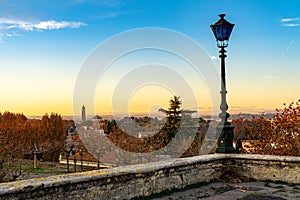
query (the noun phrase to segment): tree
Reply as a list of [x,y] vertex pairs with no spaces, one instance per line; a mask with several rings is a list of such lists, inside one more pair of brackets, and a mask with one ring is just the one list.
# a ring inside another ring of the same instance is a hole
[[278,110],[274,120],[272,123],[273,136],[271,139],[272,153],[279,155],[300,156],[300,99],[296,102],[291,102],[288,106],[284,104],[285,107],[282,111]]
[[167,131],[169,139],[174,138],[178,130],[180,125],[182,109],[181,111],[180,109],[182,102],[180,101],[180,97],[178,97],[174,95],[173,98],[174,99],[169,100],[169,106],[168,110],[163,109],[159,109],[159,112],[162,112],[166,114],[167,116],[164,129]]
[[275,118],[271,119],[267,119],[262,116],[258,118],[253,117],[253,118],[249,120],[241,119],[234,120],[232,124],[236,126],[235,132],[238,136],[236,139],[240,138],[244,140],[248,140],[252,141],[252,145],[246,146],[248,151],[244,150],[241,151],[245,153],[266,154],[286,156],[300,156],[300,100],[296,101],[298,102],[293,102],[288,105],[284,104],[285,107],[281,110],[277,109],[276,112]]
[[23,156],[25,143],[24,142],[24,137],[26,133],[24,127],[24,123],[26,123],[27,119],[23,114],[16,114],[8,112],[4,112],[2,115],[0,112],[0,183],[5,178],[9,180],[14,180],[23,174],[21,170],[7,169],[4,168],[4,161],[6,160],[10,165],[17,161],[20,165],[20,160]]
[[23,156],[24,150],[24,135],[25,137],[24,123],[26,123],[27,119],[23,114],[16,114],[8,112],[6,112],[0,115],[0,158],[12,159],[16,158],[20,158]]

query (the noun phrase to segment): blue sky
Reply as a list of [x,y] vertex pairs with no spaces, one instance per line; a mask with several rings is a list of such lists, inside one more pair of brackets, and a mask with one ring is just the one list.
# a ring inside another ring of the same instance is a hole
[[300,72],[299,62],[300,42],[300,0],[228,0],[224,1],[216,0],[151,0],[122,0],[89,0],[63,0],[59,1],[41,0],[0,0],[0,90],[1,94],[0,103],[0,112],[7,110],[14,112],[22,112],[28,115],[41,115],[47,112],[57,112],[66,115],[72,115],[72,98],[74,85],[82,64],[89,54],[99,43],[120,32],[136,28],[151,27],[158,27],[171,29],[182,33],[198,42],[207,52],[218,67],[218,49],[211,31],[209,25],[217,21],[219,13],[226,13],[226,19],[236,24],[229,42],[227,65],[228,99],[231,112],[258,112],[282,107],[282,104],[299,98]]

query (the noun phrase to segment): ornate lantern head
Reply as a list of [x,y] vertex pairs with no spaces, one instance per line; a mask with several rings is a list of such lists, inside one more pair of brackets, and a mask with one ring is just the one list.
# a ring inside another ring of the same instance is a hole
[[226,20],[224,19],[225,15],[226,14],[220,14],[220,19],[214,24],[210,25],[211,28],[217,41],[217,42],[218,47],[226,47],[228,46],[228,42],[229,38],[234,26],[234,24],[232,24]]

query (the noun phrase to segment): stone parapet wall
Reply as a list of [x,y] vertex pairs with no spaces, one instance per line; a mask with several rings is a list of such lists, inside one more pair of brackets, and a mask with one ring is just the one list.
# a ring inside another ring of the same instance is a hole
[[0,199],[73,199],[128,199],[136,197],[145,196],[176,188],[183,188],[189,185],[201,182],[207,182],[211,180],[218,179],[224,172],[234,172],[238,174],[259,180],[279,180],[294,183],[300,183],[300,157],[285,157],[277,156],[222,154],[214,154],[194,157],[175,159],[159,162],[113,168],[109,169],[84,172],[40,178],[26,180],[0,184]]
[[57,199],[129,199],[135,197],[151,195],[153,193],[158,193],[162,191],[174,188],[181,188],[195,183],[207,181],[220,177],[223,171],[223,160],[227,157],[223,155],[208,155],[204,156],[192,157],[137,165],[126,166],[102,170],[98,170],[71,174],[53,176],[45,178],[39,178],[14,182],[8,183],[0,184],[0,199]]
[[298,184],[300,183],[300,157],[276,156],[264,155],[242,154],[233,154],[229,156],[231,171],[237,172],[240,176],[241,175],[252,178],[256,180],[264,180],[281,181]]

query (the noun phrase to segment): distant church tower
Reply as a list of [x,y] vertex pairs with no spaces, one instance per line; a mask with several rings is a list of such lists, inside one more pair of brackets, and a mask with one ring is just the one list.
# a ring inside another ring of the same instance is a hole
[[83,104],[82,109],[82,121],[86,121],[86,115],[85,106]]

